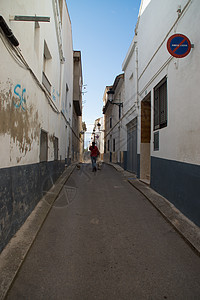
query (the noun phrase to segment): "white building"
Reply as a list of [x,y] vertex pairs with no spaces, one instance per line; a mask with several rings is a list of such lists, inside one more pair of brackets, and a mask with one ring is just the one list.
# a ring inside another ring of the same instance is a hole
[[[42,196],[50,187],[64,169],[65,162],[71,160],[72,144],[73,83],[73,55],[71,25],[66,3],[64,0],[44,1],[37,0],[28,2],[24,0],[19,1],[1,0],[0,7],[1,14],[0,21],[0,49],[1,53],[0,60],[1,69],[0,86],[1,103],[0,110],[0,143],[1,147],[0,166],[1,194],[0,223],[1,228],[0,237],[0,251],[25,220]],[[11,29],[14,35],[9,38],[11,33]]]
[[97,147],[98,147],[100,153],[100,157],[101,159],[103,158],[104,148],[104,122],[103,117],[99,117],[101,118],[96,119],[94,123],[94,127],[93,132],[91,136],[91,142],[95,142]]
[[124,139],[124,129],[122,126],[122,117],[124,113],[124,102],[123,104],[124,98],[124,74],[119,74],[115,79],[112,86],[107,86],[105,90],[103,99],[104,105],[103,111],[104,117],[105,134],[104,139],[105,144],[104,153],[104,160],[111,161],[115,163],[121,163],[121,153],[126,143]]
[[[147,3],[142,1],[139,18],[135,31],[135,36],[123,64],[123,69],[125,73],[125,101],[129,102],[135,112],[131,117],[136,126],[135,135],[137,142],[136,152],[137,158],[136,174],[142,179],[149,181],[152,188],[156,190],[170,201],[196,224],[200,225],[200,202],[199,198],[200,166],[200,137],[199,133],[200,125],[199,119],[200,115],[200,93],[197,85],[200,80],[200,49],[198,28],[200,24],[200,6],[198,0],[170,0],[166,1],[152,0]],[[187,56],[181,58],[173,57],[182,51],[181,47],[191,48],[183,38],[174,46],[172,55],[168,52],[167,41],[175,34],[182,34],[188,37],[194,46]],[[131,80],[135,82],[133,86]]]

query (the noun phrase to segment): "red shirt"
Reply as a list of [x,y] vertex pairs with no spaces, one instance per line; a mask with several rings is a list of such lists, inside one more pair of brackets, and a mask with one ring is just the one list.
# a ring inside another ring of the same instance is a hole
[[94,149],[91,145],[89,149],[91,152],[90,156],[93,157],[97,157],[99,155],[99,151],[97,147],[95,146],[94,145]]

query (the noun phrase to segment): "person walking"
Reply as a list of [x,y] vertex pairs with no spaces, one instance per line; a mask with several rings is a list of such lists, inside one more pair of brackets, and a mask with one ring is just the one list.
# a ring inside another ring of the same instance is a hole
[[97,171],[97,167],[96,162],[98,155],[100,154],[98,149],[96,145],[95,147],[95,142],[92,142],[92,147],[91,145],[89,149],[91,153],[91,155],[90,153],[92,164],[92,171],[95,172]]

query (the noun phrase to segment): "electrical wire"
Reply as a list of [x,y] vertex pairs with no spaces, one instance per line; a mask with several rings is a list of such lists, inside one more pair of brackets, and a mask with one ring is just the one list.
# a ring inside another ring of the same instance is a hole
[[1,28],[0,33],[0,37],[5,47],[11,56],[18,65],[22,68],[29,71],[32,76],[34,80],[40,88],[44,93],[46,97],[48,102],[52,109],[55,113],[60,114],[60,112],[57,108],[55,104],[53,102],[50,96],[40,82],[37,77],[29,66],[24,57],[20,51],[21,50],[17,47],[14,47],[5,37]]
[[11,56],[15,61],[18,65],[24,69],[25,69],[27,68],[23,65],[25,64],[22,64],[17,55],[13,52],[13,48],[9,41],[6,39],[3,33],[2,29],[0,29],[0,37],[5,47]]

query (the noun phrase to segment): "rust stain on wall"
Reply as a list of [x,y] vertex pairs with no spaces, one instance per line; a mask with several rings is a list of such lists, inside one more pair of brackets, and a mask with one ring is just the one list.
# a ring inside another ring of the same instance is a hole
[[[19,99],[15,96],[12,82],[9,80],[3,85],[1,82],[0,91],[0,134],[2,135],[9,134],[15,145],[17,145],[20,151],[24,155],[29,151],[30,151],[32,146],[32,142],[39,139],[39,132],[40,124],[39,125],[38,111],[28,104],[29,98],[26,99],[26,110],[24,110],[19,107],[18,108],[13,104],[19,102]],[[20,162],[20,157],[16,159]]]

